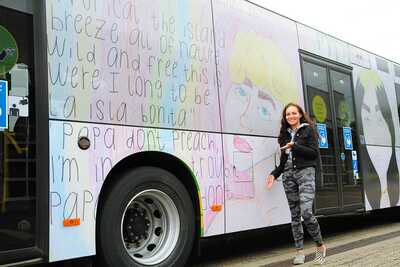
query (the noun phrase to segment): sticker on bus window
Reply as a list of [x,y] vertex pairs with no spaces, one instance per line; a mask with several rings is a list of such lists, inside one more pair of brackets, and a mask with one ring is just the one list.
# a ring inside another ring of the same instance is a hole
[[354,149],[352,152],[352,161],[353,175],[355,180],[359,179],[358,170],[358,164],[357,153]]
[[328,111],[327,110],[327,106],[324,100],[321,95],[317,95],[313,97],[312,102],[312,110],[318,122],[325,122],[326,120]]
[[8,113],[7,115],[8,107],[8,88],[7,81],[3,80],[0,80],[0,130],[8,128]]
[[354,162],[354,159],[352,164],[353,166],[353,176],[355,180],[358,180],[359,179],[358,168],[358,162],[356,159]]
[[354,149],[352,152],[352,160],[357,160],[357,153]]
[[0,46],[0,74],[3,74],[9,72],[17,62],[18,58],[18,51],[17,44],[12,34],[4,27],[0,25],[0,41],[1,39]]
[[343,138],[344,146],[345,150],[353,150],[352,136],[351,129],[350,127],[343,127]]
[[326,124],[317,123],[317,128],[319,136],[318,143],[319,141],[319,148],[328,148],[328,140]]

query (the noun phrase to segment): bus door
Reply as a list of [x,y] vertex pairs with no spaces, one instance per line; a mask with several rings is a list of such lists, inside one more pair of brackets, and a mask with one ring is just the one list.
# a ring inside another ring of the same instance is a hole
[[28,253],[20,253],[22,258],[10,257],[13,251],[24,251],[35,246],[36,212],[36,148],[34,100],[34,55],[32,1],[5,1],[0,3],[0,241],[0,266],[5,260],[16,262],[28,257]]
[[306,108],[312,119],[317,123],[316,127],[320,137],[319,141],[321,160],[316,179],[316,192],[315,205],[317,214],[329,214],[341,212],[348,212],[357,210],[363,207],[362,188],[361,178],[358,172],[358,143],[356,131],[354,100],[352,82],[351,70],[345,66],[340,66],[303,55],[302,61]]

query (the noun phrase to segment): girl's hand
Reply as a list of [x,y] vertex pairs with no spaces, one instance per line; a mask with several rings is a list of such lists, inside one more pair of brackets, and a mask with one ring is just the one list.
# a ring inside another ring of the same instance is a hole
[[275,177],[273,175],[269,175],[267,178],[267,189],[271,189],[275,180]]
[[284,146],[279,149],[283,150],[288,149],[288,148],[292,148],[294,146],[294,142],[290,142],[288,143]]

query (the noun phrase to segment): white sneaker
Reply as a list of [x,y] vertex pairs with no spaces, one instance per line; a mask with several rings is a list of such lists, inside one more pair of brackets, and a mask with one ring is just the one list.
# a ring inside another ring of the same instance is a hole
[[303,252],[297,252],[293,260],[293,265],[300,265],[305,263],[305,256]]
[[323,246],[324,249],[322,251],[318,249],[317,248],[315,253],[314,264],[316,265],[321,265],[325,263],[326,257],[326,250],[327,250],[326,246]]

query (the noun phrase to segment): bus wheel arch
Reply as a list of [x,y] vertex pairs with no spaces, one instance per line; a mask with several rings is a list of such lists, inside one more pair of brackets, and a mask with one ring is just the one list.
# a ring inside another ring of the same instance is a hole
[[[125,203],[117,206],[126,205],[127,200],[120,199],[119,195],[131,193],[124,189],[132,186],[135,188],[132,193],[129,197],[135,203],[126,206],[122,216],[121,227],[121,236],[126,240],[125,234],[133,234],[122,230],[125,225],[125,219],[128,213],[127,206],[132,214],[133,204],[142,211],[147,210],[149,215],[153,213],[151,206],[154,205],[163,206],[160,210],[167,211],[172,214],[180,209],[179,213],[187,215],[180,217],[184,224],[192,224],[191,220],[186,222],[188,214],[194,217],[193,230],[182,229],[181,233],[185,233],[185,231],[191,231],[190,251],[194,243],[199,239],[201,232],[200,204],[198,188],[196,181],[187,165],[177,158],[172,155],[160,152],[142,152],[127,157],[116,164],[107,176],[100,192],[99,197],[96,218],[96,245],[100,259],[104,253],[104,240],[98,236],[113,235],[103,231],[104,227],[110,227],[110,223],[106,222],[105,217],[110,216],[109,210],[117,207],[112,202]],[[135,258],[131,255],[135,260],[138,265],[152,265],[157,262],[157,257],[150,257],[148,261]],[[160,179],[156,178],[150,186],[146,181],[152,179],[156,176],[161,177]],[[145,200],[152,199],[154,203],[147,205]],[[157,221],[157,218],[153,220],[146,218],[146,223]],[[150,228],[154,229],[157,225],[157,223],[151,223]],[[158,222],[158,224],[168,224],[168,221]],[[184,251],[184,258],[187,258],[188,251]],[[163,186],[170,183],[172,187]],[[127,252],[132,249],[127,249],[125,242],[125,248]],[[178,249],[182,245],[177,242]],[[167,242],[174,243],[166,238]],[[135,175],[135,180],[130,178]],[[171,205],[167,203],[176,203]],[[138,191],[135,191],[137,186]],[[152,242],[157,244],[157,241]]]

